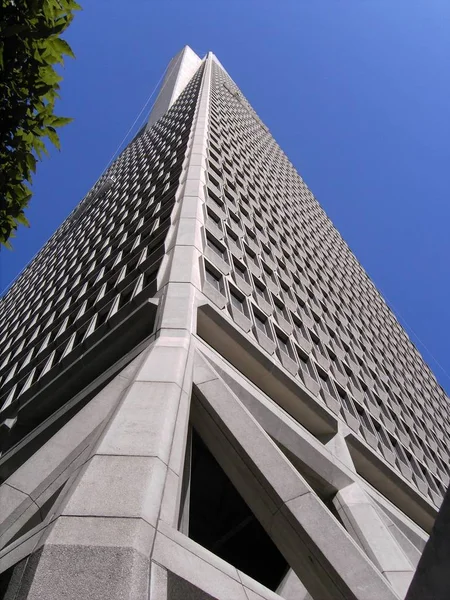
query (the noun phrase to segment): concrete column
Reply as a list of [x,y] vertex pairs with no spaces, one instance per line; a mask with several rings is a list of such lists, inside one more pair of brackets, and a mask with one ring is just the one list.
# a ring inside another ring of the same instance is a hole
[[204,361],[203,365],[196,364],[194,374],[194,399],[192,415],[193,425],[243,498],[313,597],[329,600],[339,598],[369,600],[393,600],[397,597],[389,584],[350,536],[331,514],[262,428],[234,395],[216,372]]
[[[380,517],[369,496],[356,481],[339,490],[332,501],[347,530],[390,583],[400,598],[404,597],[414,573],[414,569],[411,563],[396,540],[392,535],[385,523]],[[348,467],[354,470],[354,466],[345,441],[344,431],[339,431],[326,445],[329,450]]]
[[338,420],[338,430],[336,434],[326,439],[321,440],[329,452],[340,462],[354,473],[356,473],[356,470],[346,442],[345,437],[350,430],[345,424]]
[[183,388],[188,352],[187,344],[165,338],[156,341],[151,347],[120,406],[114,415],[91,457],[84,466],[66,502],[47,536],[41,550],[30,559],[36,569],[26,598],[39,599],[95,597],[99,599],[144,598],[148,591],[150,556],[166,478],[176,419],[181,399],[187,393]]
[[124,598],[140,600],[148,597],[150,582],[150,563],[155,535],[159,522],[175,525],[178,518],[186,439],[189,420],[193,354],[191,347],[191,334],[195,329],[196,299],[201,287],[199,259],[202,248],[201,236],[206,137],[210,65],[208,64],[198,102],[178,195],[166,244],[166,255],[158,277],[159,308],[156,319],[155,338],[130,386],[74,484],[56,519],[43,540],[40,550],[32,555],[28,572],[28,582],[18,598],[78,600],[82,598],[117,600]]
[[[158,335],[174,341],[181,336],[190,342],[192,333],[196,331],[196,306],[201,296],[201,287],[200,261],[203,250],[202,229],[204,223],[202,206],[205,201],[204,189],[206,182],[207,138],[211,67],[211,59],[207,58],[205,65],[205,70],[189,144],[189,149],[185,163],[179,200],[173,214],[173,233],[168,235],[167,250],[168,261],[166,269],[161,275],[160,283],[164,291],[163,309],[160,314],[160,318]],[[191,349],[183,387],[184,393],[181,397],[168,465],[169,469],[162,502],[160,520],[173,527],[177,527],[179,517],[186,446],[189,425],[190,403],[190,393],[192,385],[192,369],[194,357],[194,350],[191,343]]]
[[277,590],[277,594],[286,600],[313,600],[312,596],[308,592],[307,590],[293,570],[290,568],[278,589]]
[[165,76],[149,117],[147,128],[150,128],[159,118],[163,116],[174,103],[187,85],[201,64],[201,59],[189,46],[185,46],[170,62],[166,70]]

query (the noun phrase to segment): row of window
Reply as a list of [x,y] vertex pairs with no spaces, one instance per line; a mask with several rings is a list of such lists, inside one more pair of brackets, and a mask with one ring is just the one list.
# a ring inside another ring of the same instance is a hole
[[[316,328],[319,332],[328,336],[327,329],[334,327],[330,332],[335,334],[336,344],[345,330],[340,331],[342,324],[338,319],[334,319],[331,314],[327,313],[327,321],[319,317],[322,311],[328,312],[325,305],[315,302],[313,295],[310,290],[303,297],[292,294],[292,288],[288,288],[286,283],[280,280],[279,286],[285,299],[288,303],[292,301],[300,306],[293,308],[306,316],[308,320],[314,319]],[[233,254],[233,246],[237,248],[236,240],[227,236],[226,240],[232,252],[230,254],[224,243],[215,238],[211,233],[207,233],[207,242],[217,256],[232,266],[237,274],[249,283],[249,276],[243,258],[239,261]],[[278,286],[275,275],[267,265],[261,260],[263,281],[253,276],[253,282],[257,293],[263,298],[268,300],[267,286],[274,282]],[[389,377],[388,373],[381,363],[385,362],[381,358],[378,360],[375,356],[371,356],[371,360],[366,362],[373,365],[367,371],[367,376],[375,380],[379,377],[378,373],[383,377]],[[255,265],[259,268],[258,260],[254,252],[249,256],[246,250],[247,263]],[[282,312],[286,308],[276,299],[274,303],[275,308]],[[350,345],[360,349],[364,348],[354,337]],[[362,362],[360,358],[350,355],[353,362]],[[366,358],[369,353],[365,347],[364,354]],[[291,286],[296,289],[297,284]],[[311,311],[307,308],[311,305]],[[247,249],[244,242],[243,247]]]
[[[70,322],[65,322],[55,338],[47,337],[40,351],[50,348],[50,352],[46,352],[46,356],[42,361],[40,356],[36,355],[36,359],[29,363],[30,367],[24,377],[19,381],[6,393],[0,397],[0,412],[8,407],[15,400],[29,389],[81,344],[85,342],[91,334],[97,331],[109,320],[136,298],[143,297],[149,286],[155,281],[157,269],[154,265],[149,271],[141,275],[120,293],[115,295],[113,299],[108,302],[89,319],[83,319],[83,324],[72,333],[69,337],[65,336],[66,340],[59,343],[56,338],[62,333],[69,331]],[[58,346],[52,350],[57,342]]]
[[[448,437],[445,424],[437,415],[447,415],[448,405],[444,393],[356,260],[292,166],[267,132],[252,115],[252,110],[224,88],[230,80],[216,65],[211,106],[208,159],[208,196],[206,212],[207,245],[214,255],[209,255],[218,269],[207,276],[218,292],[223,284],[220,274],[215,284],[213,274],[232,272],[236,285],[227,284],[230,305],[251,319],[256,329],[275,340],[280,351],[292,357],[292,338],[279,319],[287,307],[300,317],[314,356],[323,364],[330,359],[327,348],[336,354],[345,347],[344,356],[351,373],[347,373],[349,389],[358,390],[352,380],[364,384],[369,390],[359,389],[365,399],[375,397],[373,410],[389,412],[386,417],[404,437],[405,442],[419,448],[421,439],[427,437],[424,453],[430,462],[434,460],[444,472],[448,463],[448,451],[444,440]],[[268,311],[257,299],[263,299],[269,304]],[[252,295],[255,303],[249,303],[248,294]],[[286,321],[292,325],[293,319],[285,316]],[[275,321],[267,317],[273,311]],[[250,289],[240,283],[239,279],[247,283]],[[260,306],[255,311],[248,306]]]
[[[155,140],[155,131],[159,126],[166,134],[170,132],[162,121],[149,132],[126,149],[111,169],[116,180],[112,191],[102,198],[96,207],[89,198],[89,211],[85,211],[83,217],[74,223],[72,214],[39,255],[0,303],[0,311],[5,327],[0,344],[17,332],[17,323],[23,324],[23,311],[29,312],[61,283],[62,278],[66,280],[71,269],[81,269],[80,257],[92,261],[95,253],[105,251],[102,261],[110,255],[119,239],[124,244],[123,231],[129,230],[131,225],[134,231],[145,223],[132,223],[138,214],[138,210],[147,212],[146,218],[154,216],[159,206],[153,207],[153,215],[149,210],[155,193],[161,197],[167,189],[160,190],[161,183],[153,180],[152,174],[158,169],[158,160],[161,150]],[[187,135],[183,136],[184,146],[166,166],[166,180],[170,173],[168,171],[176,158],[179,165],[175,174],[174,184],[178,183],[179,172],[184,157]],[[194,97],[184,109],[192,116]],[[149,155],[156,159],[153,166],[145,160]],[[149,201],[147,207],[141,202],[146,196]],[[187,126],[182,122],[181,126],[184,130]],[[68,221],[72,227],[67,230]],[[15,300],[24,302],[16,304]],[[60,235],[67,231],[68,235]],[[14,304],[14,312],[10,310]]]
[[[315,205],[315,212],[317,216],[321,216],[323,222],[328,223],[328,228],[333,234],[333,243],[332,248],[337,248],[337,251],[342,255],[341,246],[346,252],[346,256],[343,257],[349,256],[349,266],[353,265],[357,269],[361,270],[357,262],[352,256],[345,244],[331,225],[327,220],[325,216],[313,198],[309,191],[306,190],[305,194],[304,194],[313,205]],[[386,341],[389,346],[389,339],[393,336],[400,336],[400,339],[405,339],[405,337],[400,326],[395,321],[390,314],[388,310],[379,298],[373,285],[366,277],[366,292],[371,294],[371,301],[373,294],[373,299],[377,301],[379,305],[374,313],[376,314],[385,313],[391,321],[394,327],[393,335],[386,336]],[[230,153],[229,140],[227,140],[227,144],[219,146],[222,132],[215,131],[214,127],[212,127],[211,136],[211,146],[212,147],[215,142],[214,151],[220,154],[222,158]],[[410,343],[407,349],[413,360],[420,361],[420,356]],[[426,370],[424,374],[426,378],[430,377],[430,387],[436,397],[436,383],[431,374]],[[352,290],[352,286],[350,284],[342,294],[342,297],[338,299],[341,305],[345,304],[344,300],[345,300],[347,292]],[[230,158],[230,162],[237,162],[239,159],[239,155],[244,152],[237,152]],[[299,177],[295,175],[294,169],[290,167],[293,175],[293,179],[296,177],[298,185],[303,185],[303,183]],[[241,140],[241,135],[234,135],[234,143],[238,147]],[[291,202],[284,206],[283,207],[285,213],[293,206],[296,208],[294,203]],[[444,401],[444,397],[441,390],[439,395],[439,389],[438,392],[439,396],[436,402]],[[304,242],[308,244],[308,239],[313,238],[314,231],[311,231],[311,235],[306,236]],[[227,114],[228,127],[232,119],[233,115]],[[372,301],[367,303],[368,311],[373,310],[371,307]],[[278,186],[271,186],[274,187],[279,187],[284,183],[280,180],[276,182]],[[421,362],[418,362],[417,367],[423,369]],[[213,123],[215,115],[213,110],[211,121]],[[355,301],[348,296],[348,303]],[[251,162],[254,164],[257,163],[257,158]],[[368,339],[366,343],[370,344],[372,340]],[[220,107],[216,111],[216,113],[223,109]],[[314,225],[317,229],[317,218]],[[320,241],[323,246],[323,235]],[[368,318],[367,321],[370,323],[372,319]],[[264,198],[259,199],[264,203]],[[281,151],[278,151],[278,154],[282,155]],[[264,169],[268,171],[266,164]],[[341,278],[335,278],[338,282]],[[259,183],[254,181],[255,186]],[[317,249],[319,252],[320,248],[320,244]],[[304,220],[301,225],[305,225]],[[411,365],[411,360],[407,363]],[[273,160],[272,155],[269,159]],[[305,215],[303,210],[302,217]],[[280,158],[276,155],[276,159]],[[286,222],[289,223],[289,218]],[[272,213],[271,218],[272,220],[273,215]],[[289,164],[288,161],[284,161]],[[400,365],[402,362],[400,359]],[[340,258],[342,261],[342,256]],[[350,316],[352,316],[350,311]]]
[[[330,374],[317,363],[312,354],[307,354],[298,343],[298,338],[295,343],[279,327],[239,290],[229,282],[226,290],[223,276],[209,263],[205,261],[205,281],[222,295],[229,297],[229,306],[234,308],[253,323],[255,330],[261,333],[271,341],[275,343],[274,348],[297,364],[296,370],[302,378],[308,377],[318,384],[317,393],[324,403],[329,404],[326,399],[330,398],[339,401],[339,411],[347,421],[351,416],[371,434],[380,442],[393,453],[398,460],[411,467],[416,476],[426,481],[431,478],[430,489],[435,493],[443,492],[445,488],[429,472],[423,463],[416,459],[403,445],[398,443],[396,437],[387,431],[365,407],[364,397],[360,396],[359,403],[355,398],[355,391],[361,390],[361,382],[359,388],[334,380],[338,372]],[[421,452],[426,460],[437,463],[445,483],[448,479],[445,465],[441,458],[435,453],[421,440],[416,437],[394,412],[384,405],[379,406],[375,401],[369,405],[378,418],[383,417],[405,436],[408,430],[408,436],[403,438],[407,445],[413,439],[416,452]],[[366,388],[365,393],[370,395],[370,391]],[[354,426],[354,422],[350,421],[350,425]]]
[[5,326],[0,342],[2,346],[0,361],[0,410],[9,406],[54,368],[82,343],[88,341],[93,332],[98,332],[111,317],[117,314],[135,298],[142,299],[155,291],[152,284],[164,252],[164,244],[185,155],[200,82],[199,76],[180,97],[175,106],[153,127],[136,138],[121,155],[90,194],[72,213],[0,303],[0,316]]

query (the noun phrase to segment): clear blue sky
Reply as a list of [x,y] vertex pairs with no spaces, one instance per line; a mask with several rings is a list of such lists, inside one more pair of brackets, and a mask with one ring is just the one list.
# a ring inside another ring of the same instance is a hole
[[296,167],[399,318],[444,387],[450,389],[449,315],[450,272],[449,198],[450,132],[450,0],[193,0],[79,0],[84,6],[66,35],[78,58],[66,63],[59,112],[76,120],[62,132],[62,152],[55,151],[39,168],[33,188],[35,195],[28,213],[32,228],[21,230],[14,241],[14,252],[1,251],[1,289],[8,285],[96,181],[158,81],[169,59],[186,43],[201,55],[212,49],[229,72]]

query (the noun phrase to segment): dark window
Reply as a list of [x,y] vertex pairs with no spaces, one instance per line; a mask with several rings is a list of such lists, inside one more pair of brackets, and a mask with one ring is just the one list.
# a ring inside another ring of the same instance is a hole
[[111,308],[111,303],[110,303],[98,313],[96,324],[96,329],[105,323],[107,319],[109,312]]
[[273,282],[275,281],[275,278],[273,273],[271,269],[264,264],[263,265],[263,269],[265,274],[267,278]]
[[245,246],[245,251],[250,260],[256,265],[258,266],[258,260],[256,254],[250,248],[246,247]]
[[257,280],[255,279],[254,281],[256,293],[264,299],[267,300],[267,291],[264,285]]
[[214,271],[209,267],[207,266],[205,269],[205,273],[206,281],[220,292],[222,292],[223,287],[221,275]]
[[230,220],[232,220],[236,225],[240,226],[240,221],[239,217],[232,212],[230,210],[229,214]]
[[246,267],[241,263],[235,260],[234,259],[233,263],[236,273],[239,276],[246,281],[248,281],[248,275]]
[[118,307],[119,309],[121,308],[130,302],[132,298],[134,290],[134,285],[132,285],[125,291],[121,294]]
[[208,219],[209,218],[214,222],[217,227],[221,228],[221,221],[220,217],[209,208],[207,210]]
[[222,260],[227,261],[227,254],[225,249],[220,243],[210,236],[208,236],[207,239],[207,243],[208,245]]
[[364,408],[357,403],[355,403],[356,408],[362,425],[372,433],[374,433],[374,428],[372,422],[372,421],[369,415],[364,409]]
[[270,330],[268,322],[268,319],[255,312],[254,314],[256,327],[260,330],[266,335],[269,336],[269,332]]
[[309,361],[308,356],[300,352],[298,352],[299,361],[301,369],[308,374],[309,374],[310,370],[309,365]]
[[287,314],[286,307],[275,298],[274,299],[274,305],[275,309],[279,316],[280,316],[287,320],[288,319]]
[[235,292],[231,290],[230,289],[231,303],[231,304],[241,312],[245,315],[245,302],[243,297],[239,295]]
[[290,356],[290,351],[287,338],[285,338],[278,333],[277,334],[277,339],[278,345],[281,351],[283,351],[286,355]]

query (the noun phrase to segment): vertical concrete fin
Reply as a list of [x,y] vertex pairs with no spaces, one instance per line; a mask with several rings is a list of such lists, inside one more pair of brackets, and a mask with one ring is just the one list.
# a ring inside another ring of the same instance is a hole
[[404,552],[379,515],[369,497],[359,484],[355,482],[339,491],[333,500],[336,509],[347,529],[364,550],[368,556],[390,583],[399,596],[403,598],[411,581],[414,571],[413,566]]
[[149,117],[147,128],[150,128],[174,103],[185,88],[201,64],[202,60],[189,46],[185,46],[170,62],[167,68],[160,90]]

